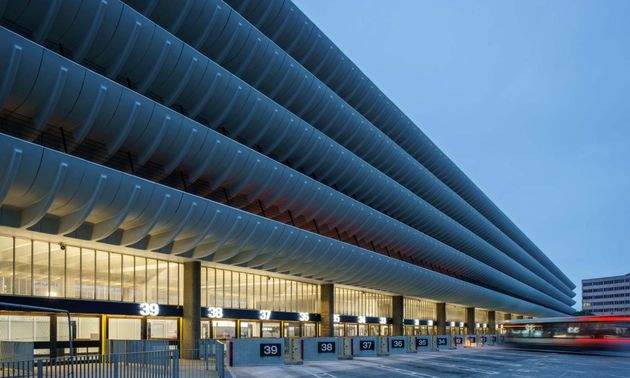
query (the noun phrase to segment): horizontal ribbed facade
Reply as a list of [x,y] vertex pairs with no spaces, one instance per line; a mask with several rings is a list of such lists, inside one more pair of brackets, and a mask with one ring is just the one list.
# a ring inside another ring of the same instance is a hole
[[0,33],[0,225],[7,229],[139,251],[165,259],[193,260],[281,275],[314,283],[345,285],[452,304],[534,316],[554,316],[573,312],[573,283],[290,1],[195,0],[186,2],[135,0],[69,1],[3,3]]

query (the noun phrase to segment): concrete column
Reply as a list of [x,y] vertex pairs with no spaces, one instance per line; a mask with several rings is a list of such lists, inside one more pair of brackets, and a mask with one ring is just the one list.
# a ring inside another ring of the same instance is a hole
[[403,321],[404,317],[404,296],[394,296],[392,299],[392,311],[393,323],[392,336],[404,336],[404,325]]
[[201,265],[199,261],[184,262],[184,282],[183,305],[183,320],[181,336],[182,338],[182,350],[189,350],[197,349],[197,343],[201,336],[200,332],[201,308],[201,282],[200,278],[201,272]]
[[335,301],[334,284],[322,284],[320,287],[320,337],[334,337],[334,305]]
[[446,321],[447,323],[446,314],[446,303],[437,303],[436,305],[437,309],[436,313],[437,317],[436,321],[437,321],[436,331],[438,335],[445,335],[446,333]]
[[474,307],[467,307],[466,310],[466,321],[469,334],[476,334],[477,332],[476,328],[475,309]]
[[57,342],[58,338],[57,329],[57,315],[55,314],[51,314],[50,317],[50,358],[57,358],[58,356],[58,347]]
[[494,311],[488,311],[488,328],[492,334],[496,332],[497,325],[496,322],[496,312]]
[[147,319],[146,317],[142,317],[141,320],[141,339],[143,340],[147,340],[149,335],[148,334],[148,326]]

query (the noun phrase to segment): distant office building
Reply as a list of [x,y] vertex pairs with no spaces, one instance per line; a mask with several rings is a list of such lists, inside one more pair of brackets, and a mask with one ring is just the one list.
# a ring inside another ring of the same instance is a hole
[[630,273],[625,275],[599,278],[595,278],[582,280],[582,291],[583,295],[582,306],[583,310],[588,311],[595,315],[609,315],[630,314]]

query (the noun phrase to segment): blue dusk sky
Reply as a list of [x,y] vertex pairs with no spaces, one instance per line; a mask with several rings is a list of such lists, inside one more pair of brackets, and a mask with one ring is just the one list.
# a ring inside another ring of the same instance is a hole
[[309,0],[294,0],[299,7],[529,236],[577,285],[576,309],[581,309],[580,279],[630,273],[630,1],[578,0],[532,1]]

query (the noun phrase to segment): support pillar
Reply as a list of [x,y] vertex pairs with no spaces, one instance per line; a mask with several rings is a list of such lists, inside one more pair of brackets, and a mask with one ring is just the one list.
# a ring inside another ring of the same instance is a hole
[[496,312],[494,311],[488,311],[488,329],[489,329],[491,333],[496,333],[497,326],[496,319]]
[[446,314],[446,303],[437,303],[436,306],[436,313],[437,317],[436,321],[437,321],[436,331],[438,335],[445,335],[446,333],[446,321],[447,323]]
[[335,304],[334,284],[322,284],[320,287],[320,337],[334,337],[334,302]]
[[394,296],[392,299],[392,311],[393,323],[392,336],[404,336],[404,296]]
[[182,330],[181,334],[183,351],[188,351],[197,349],[197,343],[201,336],[200,332],[201,308],[201,265],[199,261],[184,262],[184,282],[183,305],[183,315]]
[[57,340],[58,342],[57,323],[57,315],[55,314],[51,314],[50,317],[50,358],[57,358],[58,356],[58,347]]
[[476,334],[477,332],[476,325],[475,312],[475,308],[473,307],[467,307],[466,310],[466,323],[468,328],[469,334]]

